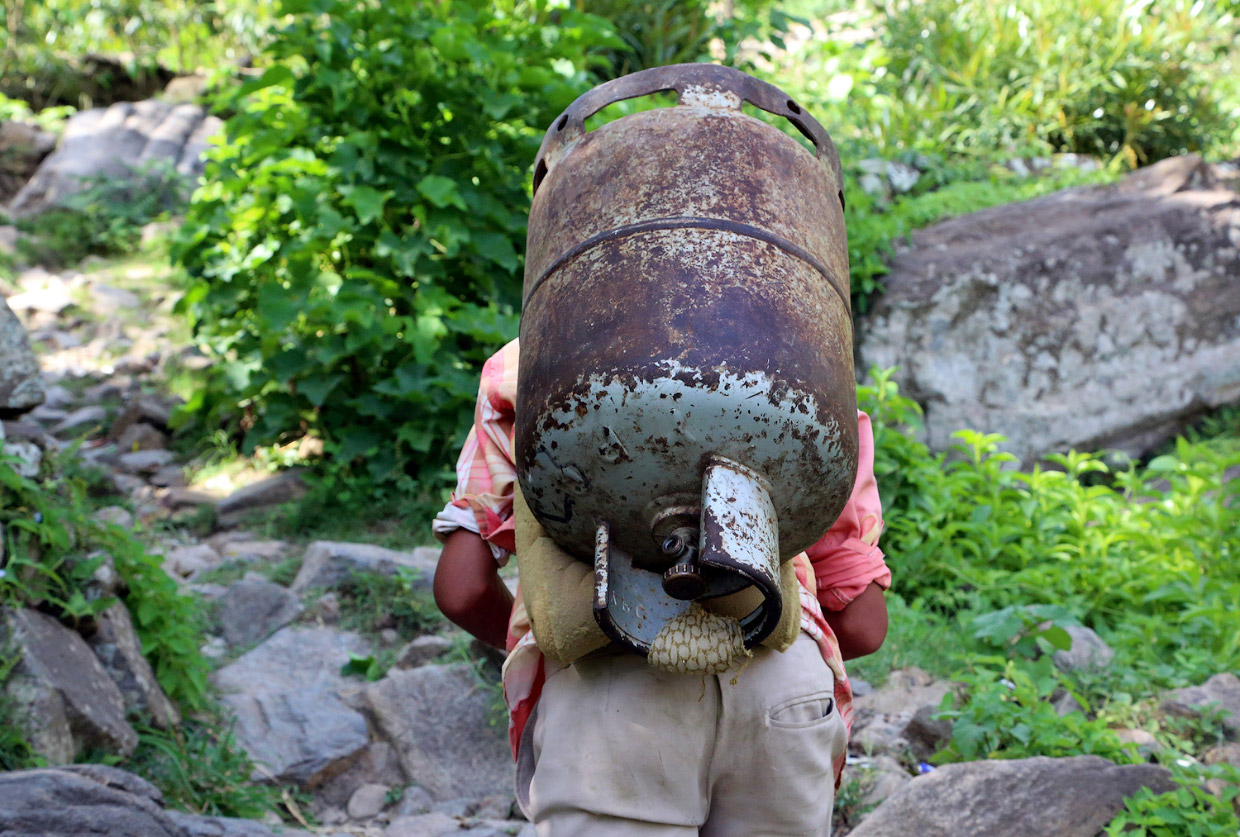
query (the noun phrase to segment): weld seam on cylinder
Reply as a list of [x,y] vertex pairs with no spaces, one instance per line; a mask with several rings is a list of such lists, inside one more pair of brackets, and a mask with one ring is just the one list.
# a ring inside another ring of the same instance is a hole
[[851,310],[849,294],[840,288],[830,270],[813,254],[791,241],[768,231],[748,224],[722,219],[688,216],[655,219],[615,228],[594,235],[575,245],[555,258],[531,286],[523,301],[523,308],[529,304],[534,295],[551,275],[565,264],[598,245],[646,232],[680,229],[701,229],[729,232],[761,241],[777,248],[808,264],[821,274],[843,303],[846,310]]

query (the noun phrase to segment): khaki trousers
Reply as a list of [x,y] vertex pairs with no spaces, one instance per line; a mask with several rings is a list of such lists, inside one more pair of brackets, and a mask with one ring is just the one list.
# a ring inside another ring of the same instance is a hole
[[654,670],[635,654],[607,652],[584,659],[548,677],[534,716],[525,728],[517,777],[517,797],[540,837],[688,837],[701,834],[705,837],[829,837],[834,791],[832,763],[846,748],[846,729],[833,701],[833,676],[812,639],[804,634],[784,653],[758,648],[748,665],[720,675],[680,675]]

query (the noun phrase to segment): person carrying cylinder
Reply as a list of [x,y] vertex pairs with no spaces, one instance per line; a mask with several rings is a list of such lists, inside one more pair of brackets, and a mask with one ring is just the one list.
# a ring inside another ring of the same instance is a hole
[[[435,599],[448,619],[508,653],[503,675],[520,804],[540,835],[826,835],[844,758],[853,700],[842,661],[878,650],[887,632],[883,591],[892,580],[877,542],[882,527],[869,418],[856,409],[840,166],[826,131],[778,89],[738,72],[713,65],[678,65],[629,75],[585,93],[551,126],[536,162],[520,340],[508,344],[484,365],[473,427],[458,462],[458,489],[433,526],[445,544],[434,582]],[[629,116],[587,133],[583,122],[611,102],[671,89],[678,106]],[[745,102],[788,119],[814,144],[815,152],[741,110]],[[515,552],[520,580],[515,603],[497,572]]]

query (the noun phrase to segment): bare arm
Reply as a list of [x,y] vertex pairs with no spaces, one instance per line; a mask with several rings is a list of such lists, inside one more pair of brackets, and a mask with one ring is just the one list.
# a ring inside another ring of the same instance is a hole
[[459,528],[449,535],[444,545],[434,577],[433,591],[436,604],[448,619],[477,638],[495,647],[503,649],[506,643],[508,622],[514,600],[498,573],[498,567],[487,543],[478,534]]
[[824,616],[838,639],[843,659],[848,660],[874,653],[880,648],[887,634],[888,618],[883,589],[877,583],[872,583],[841,611],[824,611]]

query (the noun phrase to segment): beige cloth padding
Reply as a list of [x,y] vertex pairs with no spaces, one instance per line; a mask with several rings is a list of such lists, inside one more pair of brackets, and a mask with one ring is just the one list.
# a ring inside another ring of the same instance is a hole
[[[515,546],[522,596],[539,649],[550,660],[565,666],[608,644],[609,640],[595,621],[593,613],[594,581],[593,565],[577,559],[563,550],[540,526],[516,485],[514,489]],[[781,564],[782,611],[779,624],[761,645],[780,651],[787,649],[796,640],[800,627],[799,587],[792,560]],[[738,619],[748,614],[760,601],[761,595],[756,589],[751,588],[704,603],[706,610]]]

